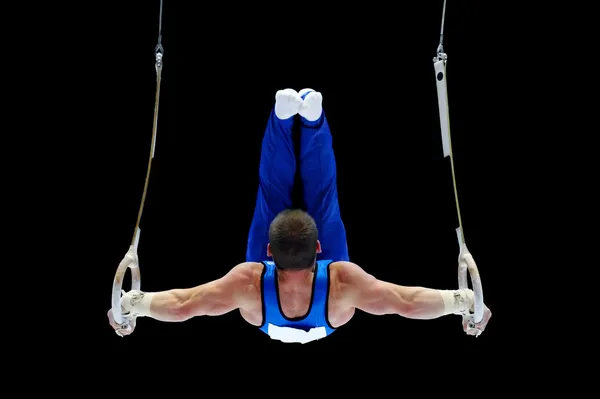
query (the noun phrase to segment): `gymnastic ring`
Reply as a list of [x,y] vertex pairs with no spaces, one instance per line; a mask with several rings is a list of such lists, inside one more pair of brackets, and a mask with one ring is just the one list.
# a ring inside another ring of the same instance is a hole
[[[482,321],[484,312],[484,306],[482,285],[481,280],[476,263],[467,248],[465,243],[461,241],[460,248],[459,258],[458,279],[459,289],[468,289],[467,273],[469,275],[473,289],[475,301],[474,306],[474,314],[470,316],[469,327],[471,328],[475,328],[475,324]],[[463,258],[467,256],[471,256],[472,262],[466,262]],[[460,242],[460,232],[457,230]]]
[[124,275],[128,269],[131,269],[131,290],[140,290],[141,286],[141,275],[139,265],[137,261],[137,245],[131,245],[129,251],[126,256],[126,258],[130,256],[130,253],[136,257],[128,262],[124,260],[119,265],[115,274],[113,282],[112,297],[111,303],[112,307],[112,313],[115,323],[121,325],[123,329],[129,328],[129,322],[123,319],[121,309],[121,295]]

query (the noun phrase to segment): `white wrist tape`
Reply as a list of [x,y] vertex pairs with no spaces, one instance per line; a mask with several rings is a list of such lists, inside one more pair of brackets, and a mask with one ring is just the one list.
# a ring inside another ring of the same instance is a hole
[[460,289],[458,290],[439,290],[442,296],[445,308],[445,314],[459,314],[463,315],[474,311],[474,294],[472,290],[468,289]]
[[130,318],[150,316],[150,307],[152,299],[154,295],[153,293],[149,293],[136,290],[132,290],[124,294],[121,299],[121,305],[123,317]]

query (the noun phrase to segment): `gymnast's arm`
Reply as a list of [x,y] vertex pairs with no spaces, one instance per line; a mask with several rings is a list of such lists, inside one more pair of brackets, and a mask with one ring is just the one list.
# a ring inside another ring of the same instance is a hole
[[379,280],[366,272],[357,265],[350,262],[338,262],[337,280],[349,305],[374,315],[397,314],[410,319],[433,319],[450,314],[464,314],[473,310],[474,302],[473,290],[440,290],[421,287],[402,286]]
[[123,316],[128,317],[139,317],[144,316],[167,322],[181,322],[197,316],[216,316],[225,314],[241,307],[254,287],[253,271],[249,263],[241,263],[233,268],[224,276],[216,280],[189,289],[175,289],[153,293],[136,291],[130,291],[123,296],[122,300]]

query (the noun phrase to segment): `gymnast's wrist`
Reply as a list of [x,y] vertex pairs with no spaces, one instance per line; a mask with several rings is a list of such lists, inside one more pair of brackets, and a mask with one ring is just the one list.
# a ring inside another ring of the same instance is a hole
[[121,299],[121,305],[123,316],[126,318],[131,318],[151,316],[150,306],[155,293],[144,292],[137,290],[133,290],[124,294]]
[[460,289],[458,290],[438,290],[442,297],[444,305],[444,315],[452,314],[463,315],[474,312],[474,294],[472,290],[468,289]]

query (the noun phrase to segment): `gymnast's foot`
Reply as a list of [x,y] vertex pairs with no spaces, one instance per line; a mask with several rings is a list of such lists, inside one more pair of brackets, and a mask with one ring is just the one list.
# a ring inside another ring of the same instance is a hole
[[319,119],[322,113],[322,94],[311,89],[306,88],[300,91],[299,95],[303,100],[302,106],[300,107],[299,114],[303,117],[309,121],[315,121]]
[[278,90],[275,97],[276,98],[275,109],[275,114],[279,119],[284,120],[291,118],[299,112],[302,105],[303,101],[299,94],[295,90],[291,89]]

